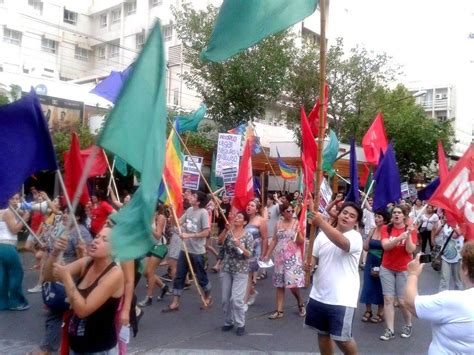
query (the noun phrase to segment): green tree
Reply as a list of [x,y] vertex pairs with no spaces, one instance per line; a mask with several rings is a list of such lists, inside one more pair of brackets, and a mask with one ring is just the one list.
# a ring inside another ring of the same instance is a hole
[[[71,142],[71,132],[54,132],[52,135],[52,139],[54,147],[56,152],[57,158],[60,163],[60,166],[64,166],[64,153],[69,150]],[[96,136],[90,132],[88,127],[79,123],[72,129],[77,133],[80,143],[81,149],[84,149],[96,143],[97,136]]]
[[421,106],[417,105],[413,96],[403,85],[398,85],[395,89],[390,90],[379,87],[373,93],[359,117],[354,116],[346,120],[344,129],[343,138],[348,139],[350,132],[355,132],[356,142],[361,142],[363,136],[371,124],[378,111],[382,111],[388,139],[393,141],[394,148],[401,175],[406,179],[410,179],[416,172],[429,171],[431,163],[437,160],[437,141],[441,139],[446,152],[450,151],[454,142],[454,130],[450,121],[441,121],[428,117]]
[[[360,47],[351,48],[347,54],[344,49],[343,40],[339,37],[335,44],[329,47],[327,55],[326,80],[329,86],[328,119],[330,126],[335,132],[338,137],[343,137],[347,127],[344,121],[354,117],[360,117],[370,98],[379,87],[387,88],[389,83],[393,82],[398,69],[386,54],[376,54]],[[299,109],[302,105],[308,113],[312,109],[319,94],[319,48],[315,46],[305,46],[300,49],[295,57],[289,77],[287,90],[290,98],[295,106],[288,116],[290,121],[299,122],[300,118]],[[351,133],[355,135],[356,131]]]
[[267,38],[255,46],[237,55],[223,63],[215,63],[203,62],[199,56],[201,51],[208,42],[218,10],[215,6],[209,6],[203,11],[195,10],[184,4],[182,10],[173,10],[176,21],[177,36],[182,40],[184,48],[183,52],[184,60],[191,68],[183,74],[183,78],[187,85],[195,89],[203,98],[208,108],[207,114],[221,129],[228,129],[258,117],[263,117],[266,105],[277,101],[283,92],[289,67],[292,61],[294,50],[293,40],[286,31]]

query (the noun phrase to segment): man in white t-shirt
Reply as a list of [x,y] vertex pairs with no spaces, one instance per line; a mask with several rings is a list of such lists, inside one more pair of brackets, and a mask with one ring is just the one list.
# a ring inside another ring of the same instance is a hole
[[336,227],[332,227],[319,213],[312,213],[312,223],[321,229],[315,241],[313,249],[313,265],[305,265],[306,270],[316,264],[318,265],[313,277],[313,283],[307,308],[307,313],[304,324],[315,329],[318,333],[319,348],[322,354],[334,352],[333,340],[344,354],[357,354],[357,348],[356,342],[352,337],[352,325],[357,303],[360,285],[358,270],[358,266],[363,244],[361,235],[353,228],[361,221],[363,213],[360,207],[352,202],[345,202],[338,215]]
[[422,265],[419,261],[420,254],[408,264],[408,277],[405,295],[406,304],[408,308],[416,317],[430,321],[432,328],[432,340],[428,351],[428,355],[449,354],[474,354],[474,242],[470,241],[464,244],[461,254],[461,278],[466,290],[453,290],[443,291],[434,295],[418,295],[418,280],[422,271]]

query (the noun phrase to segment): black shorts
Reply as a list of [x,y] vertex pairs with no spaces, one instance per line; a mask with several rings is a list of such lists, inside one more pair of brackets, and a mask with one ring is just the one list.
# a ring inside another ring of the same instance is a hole
[[350,341],[352,338],[352,325],[355,313],[355,308],[343,306],[325,304],[310,298],[306,308],[306,312],[305,325],[317,330],[318,334],[331,336],[329,337],[336,341]]

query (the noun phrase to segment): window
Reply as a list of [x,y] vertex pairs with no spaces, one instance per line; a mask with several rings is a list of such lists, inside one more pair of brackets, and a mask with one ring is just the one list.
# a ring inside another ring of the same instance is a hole
[[42,50],[46,52],[48,52],[54,54],[56,53],[57,43],[56,41],[51,40],[44,37],[42,37],[41,46]]
[[136,13],[136,9],[137,5],[136,0],[133,1],[125,3],[127,13],[127,17],[129,15],[135,14]]
[[172,39],[173,29],[173,25],[171,24],[163,27],[163,34],[165,41],[170,41]]
[[116,44],[110,44],[109,47],[109,57],[115,57],[119,56],[119,49],[120,49],[118,45]]
[[101,14],[99,20],[99,26],[102,28],[107,27],[107,14]]
[[157,6],[162,5],[163,1],[161,0],[150,0],[150,5],[153,7]]
[[144,38],[145,36],[143,32],[136,34],[136,47],[137,49],[141,49],[143,47],[144,43]]
[[114,23],[119,22],[121,17],[121,10],[119,9],[114,9],[116,10],[112,10],[111,15],[111,22]]
[[106,55],[105,46],[100,46],[96,48],[96,57],[99,59],[105,59]]
[[63,22],[70,24],[75,25],[77,24],[77,20],[78,14],[75,12],[64,9],[64,13]]
[[41,13],[42,13],[43,7],[43,2],[40,0],[28,0],[28,5],[32,7],[35,10]]
[[177,88],[173,90],[173,104],[176,106],[178,106],[179,102],[179,89]]
[[90,56],[90,51],[86,49],[76,46],[75,49],[75,58],[84,61],[88,61]]
[[21,40],[22,34],[21,32],[9,29],[5,27],[4,26],[3,34],[3,38],[4,42],[9,43],[15,45],[19,45],[21,44]]

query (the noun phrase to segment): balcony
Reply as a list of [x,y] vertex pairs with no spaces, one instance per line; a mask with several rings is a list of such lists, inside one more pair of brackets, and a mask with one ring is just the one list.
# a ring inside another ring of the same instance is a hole
[[[448,102],[447,98],[443,98],[445,99],[435,99],[434,102],[434,110],[451,110],[451,107],[448,106]],[[426,110],[432,110],[433,108],[433,100],[426,100],[421,103],[422,107]]]

